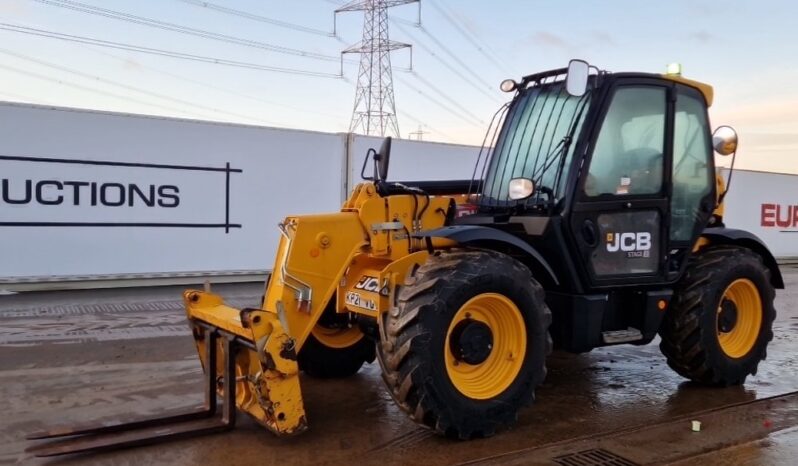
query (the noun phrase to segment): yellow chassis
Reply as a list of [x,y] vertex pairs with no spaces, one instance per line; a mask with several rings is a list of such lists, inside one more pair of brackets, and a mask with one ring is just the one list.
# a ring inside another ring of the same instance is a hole
[[[452,243],[438,238],[429,244],[412,236],[415,232],[441,227],[456,202],[464,202],[464,197],[432,197],[410,194],[381,197],[372,182],[358,185],[339,213],[288,217],[279,226],[282,235],[261,308],[238,310],[225,305],[221,297],[209,292],[189,290],[184,293],[186,313],[194,331],[197,348],[203,367],[207,369],[206,351],[202,328],[218,329],[242,340],[255,349],[242,349],[235,355],[236,373],[236,406],[276,434],[284,435],[302,432],[307,426],[298,373],[297,355],[332,299],[336,312],[361,314],[380,321],[379,316],[391,308],[397,284],[402,284],[409,269],[426,261],[430,248],[450,247]],[[225,349],[218,343],[217,353],[221,355]]]

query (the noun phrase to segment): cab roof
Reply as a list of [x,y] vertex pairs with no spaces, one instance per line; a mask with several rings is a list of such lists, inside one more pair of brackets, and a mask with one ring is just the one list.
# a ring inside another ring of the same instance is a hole
[[703,94],[708,107],[712,106],[714,95],[714,90],[711,85],[701,82],[682,77],[681,75],[669,74],[663,74],[662,77],[697,89]]
[[663,79],[679,83],[697,89],[704,97],[708,108],[712,105],[714,96],[714,90],[712,86],[708,84],[694,80],[686,78],[680,75],[674,74],[663,74],[636,72],[621,72],[619,73],[607,73],[607,76],[614,77],[630,77],[653,78]]
[[[679,74],[661,74],[638,72],[628,72],[614,73],[601,70],[598,75],[619,77],[620,76],[633,76],[665,79],[695,88],[704,96],[708,107],[712,106],[714,95],[714,88],[709,84],[686,78]],[[541,84],[554,81],[564,80],[569,68],[561,68],[541,72],[524,76],[518,87],[525,88],[531,83]]]

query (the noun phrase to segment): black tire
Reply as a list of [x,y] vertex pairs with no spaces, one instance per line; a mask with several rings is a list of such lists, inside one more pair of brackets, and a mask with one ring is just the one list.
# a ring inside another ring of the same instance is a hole
[[[466,439],[490,436],[516,422],[520,408],[533,402],[535,388],[541,384],[546,374],[545,360],[552,346],[548,330],[551,322],[551,313],[545,303],[544,292],[527,267],[509,256],[492,251],[459,250],[452,252],[436,253],[423,265],[413,272],[399,292],[398,305],[385,315],[381,327],[382,341],[377,350],[387,388],[398,405],[416,422],[451,438]],[[522,315],[527,337],[526,353],[518,373],[505,390],[490,399],[473,399],[462,394],[450,380],[445,363],[447,331],[456,313],[468,300],[482,293],[496,293],[510,299]]]
[[331,300],[319,318],[315,327],[304,343],[298,354],[298,367],[311,377],[327,379],[334,378],[344,378],[356,374],[365,363],[374,362],[376,349],[374,341],[361,332],[359,328],[351,326],[351,321],[348,315],[336,313],[334,300]]
[[[767,345],[773,338],[772,325],[776,315],[773,303],[775,292],[770,280],[770,270],[764,265],[761,257],[749,249],[732,246],[711,246],[699,252],[693,257],[675,291],[670,307],[665,316],[659,332],[662,339],[660,347],[670,367],[684,377],[701,384],[727,386],[743,384],[748,375],[756,374],[759,362],[766,358]],[[729,357],[721,346],[718,337],[718,310],[725,291],[732,282],[740,278],[749,280],[755,285],[760,297],[762,317],[759,332],[751,349],[741,357]]]
[[305,342],[298,356],[299,368],[312,377],[328,379],[349,377],[357,373],[364,364],[373,362],[375,358],[375,343],[364,335],[361,339],[351,346],[343,348],[328,347],[311,334]]

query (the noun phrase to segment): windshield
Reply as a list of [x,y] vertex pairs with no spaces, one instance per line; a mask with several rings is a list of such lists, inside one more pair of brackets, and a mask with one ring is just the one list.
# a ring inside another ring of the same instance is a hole
[[[510,108],[485,174],[480,205],[500,207],[541,201],[540,193],[546,193],[554,200],[563,196],[563,180],[566,179],[575,145],[567,136],[577,137],[589,103],[589,92],[581,97],[574,97],[566,93],[564,83],[560,82],[531,87],[522,91]],[[533,180],[538,188],[537,194],[524,201],[510,201],[508,197],[508,185],[512,178],[528,178]]]

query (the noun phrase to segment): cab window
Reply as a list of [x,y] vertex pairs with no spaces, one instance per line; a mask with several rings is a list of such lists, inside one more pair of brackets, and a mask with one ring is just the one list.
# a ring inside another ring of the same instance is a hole
[[670,240],[675,241],[686,241],[690,240],[701,216],[700,207],[702,199],[711,192],[714,180],[711,175],[712,157],[709,129],[704,102],[698,95],[681,90],[678,94],[675,108],[672,175],[673,191],[671,202],[672,221],[670,231]]
[[584,189],[588,196],[612,195],[617,196],[660,193],[662,186],[665,141],[666,103],[666,89],[662,87],[620,87],[615,93],[604,120],[594,148]]

